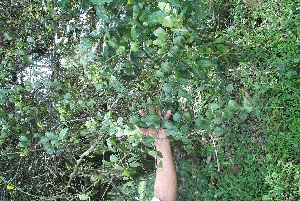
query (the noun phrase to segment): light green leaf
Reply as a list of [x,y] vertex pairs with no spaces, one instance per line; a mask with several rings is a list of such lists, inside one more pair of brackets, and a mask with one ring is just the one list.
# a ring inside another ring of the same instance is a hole
[[36,42],[35,41],[33,37],[29,36],[27,38],[27,42],[32,43]]
[[19,140],[23,142],[29,141],[27,140],[29,139],[25,136],[24,135],[20,136]]
[[166,92],[171,92],[173,87],[172,88],[172,84],[170,83],[166,83],[165,85],[164,83],[163,90]]
[[166,33],[167,34],[165,30],[162,28],[160,27],[154,31],[153,34],[158,37],[158,38],[165,37]]
[[123,71],[126,75],[133,76],[135,73],[134,69],[130,66],[126,67],[125,68],[124,66]]
[[123,171],[123,175],[126,177],[130,177],[130,173],[128,169],[126,169]]
[[125,46],[121,46],[117,49],[117,53],[122,54],[126,51],[126,50]]
[[187,112],[183,114],[183,119],[189,122],[192,122],[193,121],[193,117],[192,113],[188,112]]
[[72,98],[70,93],[67,93],[64,95],[64,99],[68,101],[68,100],[72,100],[70,99]]
[[163,21],[162,25],[165,27],[171,28],[174,27],[174,23],[170,16],[166,16]]
[[253,109],[251,102],[249,101],[251,100],[246,97],[244,97],[244,102],[243,100],[244,108],[247,112],[252,112],[254,108]]
[[118,160],[117,156],[113,155],[110,156],[110,161],[115,163],[115,162],[119,161]]
[[40,82],[32,82],[31,85],[32,88],[35,89],[41,85]]
[[132,167],[139,167],[140,165],[140,163],[136,162],[132,162],[134,163],[130,163],[129,166]]
[[61,140],[64,140],[67,132],[68,130],[68,128],[64,128],[60,131],[59,136],[60,141]]
[[219,105],[215,103],[211,103],[209,106],[211,110],[216,110],[220,108],[220,106]]
[[89,197],[85,194],[80,194],[79,197],[80,200],[88,200]]
[[160,9],[161,10],[168,13],[169,12],[171,11],[171,7],[169,3],[161,2],[160,3],[159,1],[158,6]]
[[148,17],[147,23],[150,25],[161,24],[163,23],[163,20],[166,15],[167,17],[167,14],[163,12],[159,11],[157,12],[151,13]]
[[164,77],[164,73],[158,70],[157,70],[155,74],[155,76],[160,78]]
[[45,134],[48,139],[57,139],[57,137],[55,133],[53,132],[46,132]]
[[226,86],[226,90],[229,94],[230,93],[234,90],[233,84],[229,84]]
[[134,52],[138,51],[139,50],[138,43],[136,42],[132,42],[134,41],[130,42],[130,48],[131,46],[130,50]]
[[92,0],[92,4],[93,3],[97,5],[101,5],[107,3],[113,2],[113,0]]
[[136,30],[134,25],[132,28],[131,26],[131,36],[134,41],[137,41],[137,35]]

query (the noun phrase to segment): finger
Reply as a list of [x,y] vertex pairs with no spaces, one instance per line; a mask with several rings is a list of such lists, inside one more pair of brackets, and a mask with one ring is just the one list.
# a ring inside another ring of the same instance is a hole
[[169,119],[172,113],[171,110],[168,110],[164,118],[165,119]]
[[155,111],[154,107],[153,106],[149,106],[149,110]]
[[140,130],[144,135],[148,135],[148,129],[146,128],[140,128]]
[[162,114],[161,109],[157,109],[159,110],[157,112],[160,117],[162,117]]
[[143,110],[140,110],[138,111],[139,115],[143,115],[144,114]]

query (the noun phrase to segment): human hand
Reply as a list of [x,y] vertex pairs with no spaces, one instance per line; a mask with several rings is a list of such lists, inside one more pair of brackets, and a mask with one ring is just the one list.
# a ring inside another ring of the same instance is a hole
[[[165,129],[162,129],[156,130],[153,128],[140,128],[141,132],[145,135],[149,136],[154,135],[156,135],[157,138],[165,138],[167,137],[165,133]],[[153,107],[149,107],[150,110],[157,112],[157,113],[162,119],[162,114],[161,109],[159,109],[155,110]],[[168,120],[170,117],[172,113],[171,110],[168,110],[165,115],[164,118],[164,119]],[[139,110],[139,114],[142,116],[144,113],[144,111],[143,110]]]

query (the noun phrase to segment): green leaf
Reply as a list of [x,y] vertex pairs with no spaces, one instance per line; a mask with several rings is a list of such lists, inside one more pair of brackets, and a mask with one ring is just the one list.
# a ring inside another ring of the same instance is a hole
[[113,155],[110,156],[110,161],[115,163],[115,162],[119,161],[118,160],[117,156]]
[[166,92],[171,92],[173,87],[171,83],[166,83],[165,85],[164,83],[163,90]]
[[125,68],[124,66],[123,71],[126,75],[132,76],[136,74],[135,73],[134,69],[130,66],[126,67]]
[[130,163],[129,166],[132,167],[139,167],[140,165],[140,163],[136,162],[132,162],[134,163]]
[[167,129],[173,129],[174,127],[174,125],[170,122],[168,121],[164,121],[163,123],[163,127]]
[[136,30],[134,25],[132,28],[131,26],[131,36],[134,41],[137,41],[137,35]]
[[201,64],[199,65],[203,67],[208,67],[212,66],[212,63],[210,61],[206,60],[201,60],[197,63]]
[[161,38],[165,37],[167,33],[166,32],[163,28],[160,27],[154,31],[153,34],[159,38]]
[[218,117],[218,118],[213,119],[212,122],[217,125],[220,125],[218,124],[222,123],[222,119]]
[[6,33],[5,36],[7,40],[13,40],[14,36],[12,34],[8,33]]
[[163,23],[164,17],[168,16],[167,15],[166,13],[159,11],[157,12],[151,13],[148,17],[147,23],[150,25],[161,24]]
[[128,169],[126,169],[123,171],[123,175],[126,177],[130,177],[130,173]]
[[211,103],[209,106],[211,110],[216,110],[220,108],[220,106],[219,105],[215,103]]
[[88,200],[90,198],[85,194],[80,194],[79,197],[80,200]]
[[244,106],[244,109],[248,112],[252,112],[254,108],[253,108],[249,98],[245,97],[244,98],[243,102]]
[[36,42],[35,41],[33,37],[29,36],[27,38],[27,42],[32,43]]
[[60,131],[59,136],[60,141],[61,140],[64,140],[67,132],[68,130],[68,128],[64,128]]
[[96,5],[101,5],[107,3],[113,2],[113,0],[92,0],[92,4],[93,3]]
[[226,90],[229,94],[230,93],[234,90],[233,84],[229,84],[226,86]]
[[248,117],[248,113],[245,111],[241,111],[239,115],[242,121],[246,120]]
[[108,19],[106,10],[103,5],[99,4],[100,5],[96,6],[96,14],[102,21],[106,21]]
[[171,11],[171,7],[169,3],[161,2],[160,3],[159,1],[158,6],[160,9],[161,10],[168,13],[169,12]]
[[134,52],[138,51],[139,50],[138,43],[136,42],[132,42],[134,41],[130,42],[130,48],[131,46],[130,50]]
[[164,73],[158,70],[157,70],[155,74],[155,76],[160,78],[164,77]]
[[161,67],[163,70],[163,71],[167,73],[171,71],[171,66],[170,68],[169,62],[166,62],[162,63]]
[[235,102],[237,101],[232,100],[231,99],[228,103],[227,109],[229,110],[236,111],[239,107],[239,105]]
[[46,134],[45,134],[48,139],[57,139],[57,135],[53,132],[46,132]]
[[174,27],[174,23],[170,16],[166,16],[163,21],[162,25],[165,27],[171,28]]
[[181,118],[181,115],[179,113],[175,113],[173,116],[173,120],[177,122],[179,122]]
[[218,137],[222,134],[223,134],[223,130],[224,131],[222,128],[218,127],[217,126],[214,130],[214,134],[217,138]]
[[193,121],[193,117],[192,113],[188,112],[187,112],[183,114],[183,119],[187,121],[188,122],[192,122]]
[[70,93],[66,93],[64,96],[64,98],[67,102],[68,101],[72,99],[72,97]]
[[22,137],[21,135],[19,139],[21,142],[25,142],[29,140],[28,139],[26,136],[22,135]]
[[[125,53],[126,50],[125,46],[121,46],[117,49],[117,53],[121,54]],[[131,45],[131,44],[130,43],[130,45]]]

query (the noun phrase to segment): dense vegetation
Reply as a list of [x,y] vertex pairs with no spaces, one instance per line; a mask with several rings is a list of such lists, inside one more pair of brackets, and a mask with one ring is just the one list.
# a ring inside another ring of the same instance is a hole
[[[0,78],[1,82],[0,97],[0,148],[0,200],[133,200],[138,197],[147,201],[153,194],[154,158],[158,153],[153,148],[153,139],[145,137],[139,132],[138,127],[164,127],[171,139],[178,176],[178,200],[284,200],[295,201],[300,199],[300,171],[299,167],[300,141],[300,2],[296,0],[253,0],[249,1],[229,0],[200,1],[174,0],[123,1],[119,0],[41,0],[21,1],[5,0],[0,2]],[[142,118],[136,113],[140,108],[147,110],[151,105],[166,110],[171,109],[173,113],[171,120],[165,121],[149,110]]]

